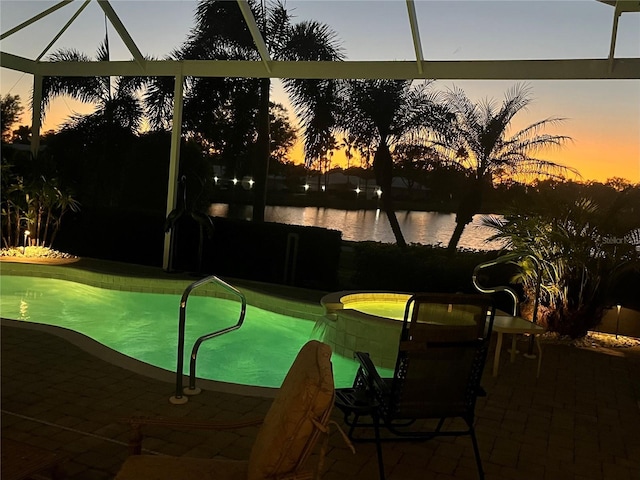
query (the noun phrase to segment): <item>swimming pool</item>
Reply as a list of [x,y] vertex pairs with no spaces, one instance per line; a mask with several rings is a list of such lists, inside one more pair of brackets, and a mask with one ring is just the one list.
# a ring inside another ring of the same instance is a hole
[[[0,279],[0,313],[4,318],[59,326],[76,331],[128,356],[170,371],[175,371],[180,295],[111,290],[59,279],[2,275]],[[198,356],[198,377],[238,384],[278,388],[301,346],[314,336],[314,321],[291,317],[248,305],[244,324],[240,329],[203,343]],[[193,343],[199,336],[236,323],[240,308],[239,301],[193,295],[188,300],[185,351],[185,375],[189,364],[188,357]],[[351,359],[334,354],[332,358],[336,387],[351,386],[358,365]]]

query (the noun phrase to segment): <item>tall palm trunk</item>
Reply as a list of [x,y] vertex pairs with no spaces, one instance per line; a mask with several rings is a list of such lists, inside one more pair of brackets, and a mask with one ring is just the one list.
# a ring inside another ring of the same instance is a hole
[[47,209],[46,215],[45,218],[45,223],[44,232],[42,236],[43,240],[43,246],[51,246],[51,242],[47,243],[46,243],[49,235],[49,231],[50,225],[52,221],[53,216],[53,212],[52,205],[50,204]]
[[456,215],[456,224],[453,232],[447,247],[449,253],[452,254],[456,252],[458,243],[465,228],[468,222],[466,223],[459,221]]
[[20,229],[21,212],[20,208],[16,205],[14,205],[14,238],[16,245],[17,246],[21,240]]
[[385,142],[381,142],[374,156],[373,164],[377,182],[383,191],[382,198],[382,207],[387,217],[396,240],[396,244],[401,248],[406,248],[407,245],[403,235],[398,221],[395,212],[394,204],[392,196],[393,162],[389,149]]
[[12,239],[13,239],[13,226],[11,221],[12,215],[12,202],[8,199],[7,204],[6,211],[7,209],[6,218],[6,238],[3,234],[3,239],[5,242],[5,247],[9,247],[14,246]]
[[482,180],[475,180],[470,190],[466,193],[457,210],[456,215],[456,225],[453,233],[451,237],[447,248],[449,253],[451,254],[455,253],[462,234],[467,225],[472,222],[474,215],[480,210],[482,199]]
[[258,117],[258,133],[256,154],[254,157],[254,170],[255,184],[253,202],[253,214],[252,218],[254,222],[264,222],[265,215],[268,173],[270,154],[269,109],[270,78],[265,78],[260,80],[260,95]]

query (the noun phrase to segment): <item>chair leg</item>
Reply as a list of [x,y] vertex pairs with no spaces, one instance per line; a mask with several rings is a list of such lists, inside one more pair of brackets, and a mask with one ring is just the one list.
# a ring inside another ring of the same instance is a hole
[[[348,432],[348,438],[352,440],[354,440],[353,435],[354,429],[356,428],[360,415],[355,413],[354,412],[354,417],[350,426],[350,428]],[[345,416],[345,421],[346,419],[346,414]]]
[[474,428],[472,426],[470,429],[470,434],[472,441],[474,452],[476,459],[477,468],[478,472],[478,476],[480,480],[484,480],[484,473],[481,461],[479,449],[476,437]]
[[383,463],[382,448],[380,435],[379,424],[379,419],[378,415],[374,413],[372,417],[374,425],[374,429],[376,448],[377,457],[378,461],[379,475],[380,480],[385,480],[384,464]]

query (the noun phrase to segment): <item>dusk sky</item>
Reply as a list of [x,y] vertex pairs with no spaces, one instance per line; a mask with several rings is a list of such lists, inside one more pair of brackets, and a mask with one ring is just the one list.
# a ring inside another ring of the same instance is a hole
[[[438,60],[604,58],[608,56],[614,8],[593,0],[437,1],[415,0],[425,60]],[[547,132],[568,135],[575,141],[561,150],[545,152],[542,157],[578,168],[584,180],[604,181],[612,177],[621,177],[640,184],[640,80],[536,81],[530,83],[535,101],[528,110],[516,118],[515,129],[548,117],[559,116],[567,119],[562,125]],[[299,20],[313,19],[326,23],[336,31],[348,60],[415,60],[405,0],[292,0],[285,2]],[[162,58],[183,42],[193,22],[196,1],[112,0],[111,4],[144,55]],[[2,41],[2,51],[35,59],[83,2],[77,1]],[[104,14],[93,1],[47,53],[60,48],[74,48],[92,57],[105,36]],[[0,0],[0,28],[4,32],[58,2]],[[631,12],[621,15],[616,46],[616,57],[640,57],[640,13]],[[469,97],[475,100],[490,98],[501,100],[514,81],[437,81],[433,87],[443,90],[456,86],[463,88]],[[0,79],[0,94],[19,94],[26,106],[32,85],[32,77],[2,68]],[[47,115],[43,130],[54,128],[73,112],[89,112],[92,108],[65,98],[56,101]],[[108,27],[113,60],[127,60],[131,57],[113,29]],[[290,106],[278,82],[273,81],[274,100]],[[27,111],[22,123],[30,123]]]

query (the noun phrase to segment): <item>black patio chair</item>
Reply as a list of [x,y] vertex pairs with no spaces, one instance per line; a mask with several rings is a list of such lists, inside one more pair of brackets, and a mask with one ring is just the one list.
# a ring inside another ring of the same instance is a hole
[[[361,362],[352,388],[336,390],[336,406],[345,413],[345,422],[350,428],[348,435],[354,441],[376,441],[380,479],[385,479],[381,442],[402,439],[416,440],[432,438],[436,436],[471,435],[479,477],[483,479],[484,475],[474,428],[474,413],[477,396],[485,394],[480,385],[492,328],[495,310],[491,297],[479,295],[445,294],[416,294],[407,302],[400,340],[394,378],[381,378],[367,353],[356,352],[355,357]],[[361,428],[373,428],[373,437],[360,431],[358,437],[354,437],[355,430]],[[467,426],[461,429],[462,423],[449,422],[444,429],[446,419],[461,418]],[[381,428],[391,434],[381,438]]]

